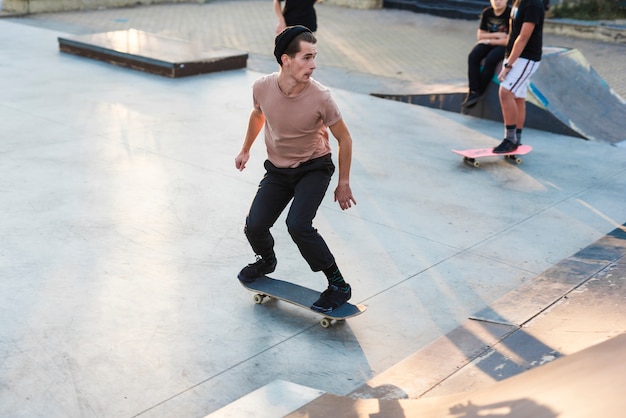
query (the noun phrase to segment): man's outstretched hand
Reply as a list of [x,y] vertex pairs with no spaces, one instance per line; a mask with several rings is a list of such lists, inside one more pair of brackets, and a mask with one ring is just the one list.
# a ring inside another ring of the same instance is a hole
[[249,152],[242,151],[236,158],[235,160],[235,164],[236,168],[240,171],[244,171],[247,161],[248,163],[249,157],[250,157]]
[[346,184],[342,185],[338,185],[334,193],[334,201],[339,203],[342,210],[349,209],[353,204],[356,205],[357,203],[352,194],[350,186]]

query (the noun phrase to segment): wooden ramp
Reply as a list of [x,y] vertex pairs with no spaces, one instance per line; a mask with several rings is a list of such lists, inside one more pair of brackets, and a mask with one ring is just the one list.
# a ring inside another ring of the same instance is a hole
[[190,42],[155,34],[148,33],[134,29],[124,30],[63,38],[58,38],[60,51],[73,54],[172,78],[243,68],[246,67],[248,54],[240,51],[223,48],[204,50]]

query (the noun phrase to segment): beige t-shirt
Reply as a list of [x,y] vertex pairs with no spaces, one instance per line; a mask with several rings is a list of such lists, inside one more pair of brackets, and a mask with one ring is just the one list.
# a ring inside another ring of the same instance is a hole
[[255,82],[253,86],[253,97],[254,107],[262,112],[265,116],[265,139],[269,161],[277,167],[282,168],[294,168],[307,161],[329,154],[331,150],[327,126],[331,126],[342,119],[341,114],[328,89],[312,78],[309,83],[301,93],[296,96],[288,97],[280,89],[278,85],[278,72],[263,77]]

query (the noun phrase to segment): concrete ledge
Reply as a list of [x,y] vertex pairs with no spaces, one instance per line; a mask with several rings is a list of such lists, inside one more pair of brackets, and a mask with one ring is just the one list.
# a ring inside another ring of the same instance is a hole
[[[372,96],[416,105],[465,114],[475,117],[502,122],[502,116],[498,94],[498,85],[491,83],[480,102],[472,108],[464,109],[461,104],[467,95],[466,87],[455,92],[437,93],[397,94],[371,93]],[[553,115],[545,111],[528,100],[526,106],[526,127],[553,133],[581,138],[586,138],[560,121]]]
[[240,51],[222,48],[200,51],[190,42],[135,30],[134,29],[65,38],[58,37],[60,51],[73,54],[172,78],[236,69],[245,68],[247,63],[247,54]]
[[586,39],[617,43],[626,44],[626,24],[620,21],[616,22],[606,21],[585,21],[570,19],[547,19],[544,24],[544,33],[567,36]]
[[379,9],[383,7],[383,0],[324,0],[325,3],[330,5],[360,9]]
[[384,8],[407,10],[412,12],[428,14],[453,19],[474,20],[478,20],[482,11],[486,5],[479,0],[467,0],[463,1],[453,0],[384,0]]

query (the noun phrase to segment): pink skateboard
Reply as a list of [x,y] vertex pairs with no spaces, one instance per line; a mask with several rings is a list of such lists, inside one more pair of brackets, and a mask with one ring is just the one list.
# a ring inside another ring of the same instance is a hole
[[532,147],[528,145],[520,145],[515,151],[508,153],[494,153],[492,148],[487,148],[463,150],[451,150],[455,153],[463,156],[463,161],[475,167],[479,167],[478,158],[488,157],[503,156],[519,165],[523,160],[518,156],[528,154],[532,149]]

